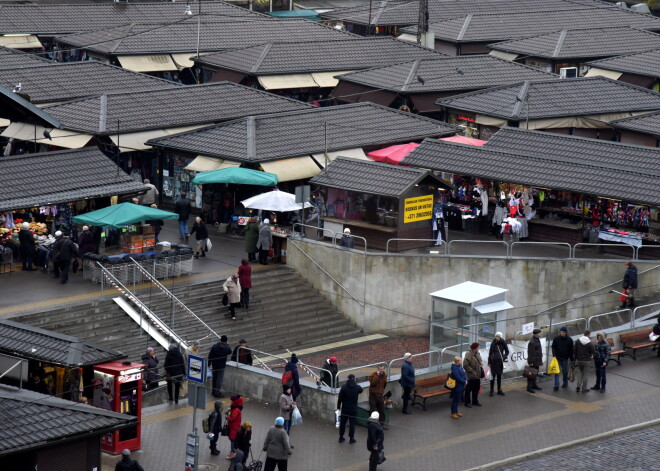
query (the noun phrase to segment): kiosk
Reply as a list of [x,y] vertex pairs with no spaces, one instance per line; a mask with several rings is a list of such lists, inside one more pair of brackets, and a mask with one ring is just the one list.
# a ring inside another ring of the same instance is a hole
[[133,426],[119,430],[115,430],[106,434],[102,438],[101,447],[102,451],[114,455],[121,454],[122,450],[127,449],[133,451],[141,448],[141,427],[142,389],[142,373],[144,365],[127,361],[118,361],[94,366],[93,399],[93,406],[136,417],[139,421]]

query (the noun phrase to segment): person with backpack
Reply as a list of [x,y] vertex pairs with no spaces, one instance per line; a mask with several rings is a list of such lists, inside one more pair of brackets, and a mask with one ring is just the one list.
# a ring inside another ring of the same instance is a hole
[[210,440],[210,448],[212,456],[221,454],[217,448],[217,443],[222,431],[223,423],[222,411],[223,407],[223,401],[215,401],[214,407],[214,411],[210,414],[208,419],[209,425],[209,434],[213,434]]
[[[301,388],[299,380],[299,372],[297,367],[298,359],[295,353],[291,353],[290,361],[286,364],[282,382],[283,385],[287,384],[290,380],[292,388],[292,395],[294,402],[301,393]],[[285,376],[288,379],[285,382]]]

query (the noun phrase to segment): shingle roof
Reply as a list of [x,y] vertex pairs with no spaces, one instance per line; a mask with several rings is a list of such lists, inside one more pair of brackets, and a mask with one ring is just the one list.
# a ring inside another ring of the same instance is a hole
[[588,65],[602,69],[611,70],[626,73],[641,75],[651,77],[660,78],[660,48],[650,51],[608,58],[589,62]]
[[[562,29],[575,30],[589,28],[622,27],[627,26],[653,30],[660,30],[660,18],[633,12],[628,10],[599,8],[587,9],[575,9],[569,6],[566,10],[546,11],[533,11],[499,14],[489,14],[469,15],[429,25],[429,31],[435,33],[436,39],[452,42],[473,42],[502,41],[516,38],[519,39],[557,31]],[[416,25],[402,30],[404,32],[416,34]]]
[[0,68],[0,85],[10,88],[17,83],[22,83],[21,92],[29,95],[31,102],[36,104],[53,103],[114,91],[143,89],[158,87],[166,88],[179,86],[178,84],[96,61],[42,64],[34,66],[25,66],[18,68]]
[[[521,82],[519,80],[540,80],[559,77],[538,69],[488,55],[470,55],[446,58],[432,59],[424,59],[388,66],[375,68],[343,75],[337,78],[341,81],[352,82],[375,88],[390,90],[405,94],[479,89]],[[423,85],[416,77],[421,77],[424,81]]]
[[660,46],[660,34],[627,27],[601,28],[574,30],[564,30],[522,39],[496,43],[488,45],[493,49],[529,56],[540,57],[550,59],[572,59],[606,57],[649,50]]
[[0,211],[34,207],[42,205],[64,203],[83,199],[142,192],[147,188],[132,179],[96,147],[87,147],[79,149],[0,158],[0,175],[3,175],[3,192],[0,198]]
[[91,434],[99,435],[123,426],[137,423],[137,418],[88,405],[82,404],[35,392],[2,385],[0,389],[0,415],[4,423],[0,430],[0,455],[22,452],[48,443],[56,446],[58,441],[74,438],[78,436],[82,438]]
[[52,63],[52,61],[42,57],[13,49],[4,47],[0,47],[0,67],[19,67]]
[[[197,42],[197,21],[194,16],[174,24],[160,25],[142,23],[78,34],[58,37],[58,41],[62,44],[107,55],[125,55],[196,52]],[[300,19],[286,20],[260,20],[245,19],[228,21],[205,21],[200,30],[200,51],[206,52],[248,47],[269,42],[298,42],[314,40],[338,40],[355,39],[357,36],[318,23]]]
[[427,139],[403,160],[401,164],[457,174],[474,176],[499,181],[529,185],[587,194],[656,206],[660,205],[660,188],[657,177],[629,171],[625,161],[618,166],[600,166],[577,163],[557,157],[531,157],[522,153],[495,151],[479,147],[444,142],[437,140]]
[[427,171],[382,163],[343,157],[338,157],[316,176],[311,179],[310,183],[328,187],[345,189],[347,190],[391,197],[399,197],[409,188],[428,176],[436,178],[433,174]]
[[146,141],[150,145],[244,162],[258,162],[325,152],[326,146],[331,151],[422,139],[426,137],[452,135],[457,130],[451,125],[417,115],[370,103],[319,108],[253,117],[256,127],[256,155],[250,156],[248,150],[248,123],[252,118],[238,120],[171,136]]
[[23,358],[46,362],[71,367],[98,364],[125,359],[126,355],[118,351],[102,348],[86,342],[78,338],[35,327],[29,325],[8,320],[0,320],[0,351]]
[[154,129],[174,128],[183,126],[214,123],[249,115],[307,109],[310,105],[230,82],[216,83],[182,87],[169,87],[138,91],[108,93],[106,113],[107,130],[99,130],[99,117],[101,113],[102,101],[101,96],[86,98],[66,103],[44,107],[44,111],[61,121],[65,129],[97,134],[116,134],[118,128],[120,132],[133,132]]
[[333,41],[314,41],[295,43],[270,43],[248,48],[239,49],[201,56],[196,62],[215,67],[237,71],[253,75],[280,74],[331,71],[341,71],[361,69],[421,58],[445,57],[445,55],[409,42],[399,40],[389,37],[378,38],[356,38],[339,42]]
[[446,107],[514,120],[524,120],[528,115],[532,119],[652,110],[660,110],[660,93],[603,77],[593,77],[545,81],[527,82],[472,92],[438,100],[437,104]]
[[660,176],[660,148],[625,144],[611,141],[557,134],[553,133],[506,127],[501,129],[490,138],[483,147],[492,150],[497,150],[514,153],[518,152],[541,158],[551,158],[556,157],[581,163],[608,166],[621,166],[623,161],[630,171],[652,175]]
[[617,120],[611,121],[608,123],[613,127],[630,131],[657,136],[660,137],[660,111],[656,112],[650,113]]
[[[151,3],[113,2],[114,3],[55,5],[40,5],[36,4],[16,5],[0,5],[0,34],[29,33],[46,35],[51,34],[64,34],[96,30],[139,22],[150,22],[169,23],[181,20],[184,16],[185,7],[179,2],[155,2]],[[267,16],[224,2],[205,1],[203,5],[203,16],[211,16],[217,18],[251,18],[268,19]]]

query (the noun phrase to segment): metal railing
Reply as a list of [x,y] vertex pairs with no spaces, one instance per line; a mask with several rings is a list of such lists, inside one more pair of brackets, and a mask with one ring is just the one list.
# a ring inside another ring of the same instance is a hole
[[336,233],[330,229],[326,229],[322,227],[313,226],[305,224],[299,223],[294,223],[292,226],[293,237],[300,237],[304,238],[306,233],[302,230],[297,234],[295,230],[296,227],[305,227],[310,228],[323,233],[321,237],[325,237],[326,232],[332,234],[331,238],[334,240]]
[[386,253],[389,253],[390,242],[395,241],[427,241],[436,242],[433,247],[443,247],[443,254],[446,255],[447,253],[447,245],[444,240],[439,243],[441,244],[437,244],[437,239],[425,239],[403,238],[392,238],[387,240],[386,245]]
[[[516,242],[512,242],[509,247],[509,257],[514,257],[513,251],[515,247],[528,246],[557,246],[566,247],[568,250],[568,255],[566,259],[572,259],[572,249],[571,245],[565,242],[530,242],[524,241],[522,242],[518,241]],[[537,258],[548,258],[547,254],[546,256],[536,257]],[[529,256],[524,258],[530,258]]]
[[[443,357],[445,353],[448,349],[457,348],[457,346],[459,351],[464,344],[457,344],[455,345],[447,346],[442,348],[439,355],[439,365],[443,365]],[[453,362],[453,357],[452,360]]]
[[504,247],[505,251],[504,255],[496,256],[490,255],[488,256],[495,257],[509,257],[509,244],[504,241],[485,241],[463,240],[453,240],[448,243],[447,250],[446,254],[450,256],[452,255],[456,256],[458,254],[452,254],[451,251],[452,247],[459,244],[469,244],[476,245],[474,244],[495,245],[499,245]]
[[[360,239],[363,241],[364,245],[364,252],[366,255],[367,251],[367,239],[361,236],[353,235],[351,233],[350,237],[356,239]],[[333,238],[333,240],[332,244],[335,249],[337,246],[337,239],[341,239],[341,235],[343,238],[343,234],[340,234],[336,233]],[[358,250],[356,249],[351,249],[354,250]]]
[[[437,350],[430,350],[422,353],[412,354],[410,358],[414,358],[429,355],[429,368],[433,367],[433,362],[432,360],[434,355],[439,355],[440,352]],[[386,373],[389,379],[391,377],[391,373],[392,365],[397,362],[401,361],[401,363],[404,359],[403,357],[399,357],[391,360],[387,365],[386,369]]]
[[[283,357],[256,349],[251,348],[249,347],[239,346],[237,352],[237,360],[240,358],[240,350],[246,350],[250,352],[256,352],[265,355],[266,357],[270,357],[277,358],[287,363],[288,361]],[[256,358],[260,362],[262,366],[272,372],[272,369],[266,363],[256,357],[256,355],[253,355],[253,359]],[[237,368],[241,368],[242,363],[236,361]]]
[[[651,310],[646,315],[656,314],[655,313],[660,310],[660,302],[656,303],[645,305],[639,306],[635,308],[632,313],[632,327],[634,328],[636,323],[638,319],[644,315],[638,315],[638,312],[641,312],[643,310]],[[648,309],[655,305],[657,309]]]
[[336,382],[337,384],[341,381],[340,378],[342,374],[345,374],[351,371],[355,371],[368,368],[376,368],[381,365],[387,367],[387,362],[382,361],[384,362],[380,362],[369,364],[363,365],[342,370],[339,370],[336,377]]
[[633,310],[628,309],[622,309],[599,314],[589,317],[587,321],[587,329],[592,330],[592,321],[599,318],[622,314],[627,312],[629,314],[630,318],[629,322],[632,328],[634,321]]
[[580,259],[576,255],[578,248],[586,247],[590,246],[595,247],[615,247],[620,248],[626,250],[631,249],[631,259],[636,259],[637,252],[635,247],[630,245],[622,244],[600,243],[578,243],[573,246],[573,252],[572,259]]

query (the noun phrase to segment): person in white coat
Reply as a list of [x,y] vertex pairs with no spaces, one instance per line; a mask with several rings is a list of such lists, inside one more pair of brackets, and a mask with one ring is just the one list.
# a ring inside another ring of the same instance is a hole
[[228,299],[229,312],[231,316],[232,320],[236,320],[235,313],[235,308],[240,306],[240,298],[241,288],[239,280],[237,274],[233,274],[227,279],[223,285],[223,290],[227,293]]

